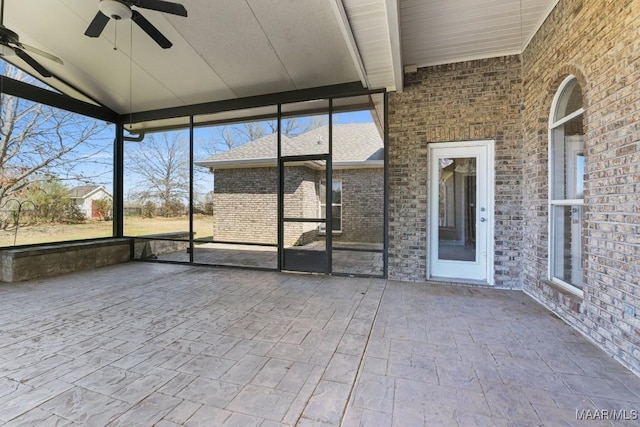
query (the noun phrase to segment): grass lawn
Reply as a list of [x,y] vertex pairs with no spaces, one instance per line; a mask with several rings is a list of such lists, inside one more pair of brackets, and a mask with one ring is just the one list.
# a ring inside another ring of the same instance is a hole
[[[71,240],[77,240],[112,236],[113,221],[90,221],[80,224],[45,224],[20,227],[17,234],[16,245],[21,245]],[[158,217],[154,218],[126,217],[124,224],[124,232],[126,236],[136,236],[189,230],[189,222],[187,217],[169,218]],[[213,224],[212,217],[201,215],[194,215],[194,224],[195,238],[211,237]],[[14,231],[0,230],[0,246],[12,246],[14,241]]]

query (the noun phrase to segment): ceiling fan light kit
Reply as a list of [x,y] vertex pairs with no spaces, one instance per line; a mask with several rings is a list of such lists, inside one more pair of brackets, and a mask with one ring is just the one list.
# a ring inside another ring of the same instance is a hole
[[102,0],[99,4],[99,8],[100,12],[106,16],[116,20],[126,19],[130,19],[132,15],[132,10],[128,6],[121,2],[116,0]]

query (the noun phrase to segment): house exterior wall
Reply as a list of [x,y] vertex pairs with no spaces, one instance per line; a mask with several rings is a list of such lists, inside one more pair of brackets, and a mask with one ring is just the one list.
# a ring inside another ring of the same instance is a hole
[[[286,167],[284,173],[284,218],[317,218],[319,214],[318,209],[317,184],[321,176],[319,171],[314,170],[304,167]],[[284,228],[284,246],[301,245],[305,245],[318,240],[318,223],[292,222],[286,222]],[[277,217],[272,219],[277,224]]]
[[342,198],[342,233],[333,235],[333,240],[337,241],[365,243],[382,243],[384,239],[383,217],[384,195],[384,177],[382,168],[368,168],[366,169],[333,169],[333,178],[342,180],[343,193]]
[[86,218],[90,219],[95,217],[93,209],[93,201],[98,200],[111,200],[112,198],[108,193],[101,189],[98,191],[83,199],[74,199],[74,202],[85,216]]
[[493,220],[495,227],[495,282],[498,287],[520,288],[523,256],[521,247],[523,237],[521,116],[520,112],[521,96],[520,87],[521,65],[518,57],[512,56],[424,68],[405,76],[404,92],[389,94],[389,277],[398,280],[423,281],[427,279],[428,147],[431,143],[455,141],[495,140],[495,212]]
[[215,171],[213,203],[213,239],[219,241],[259,243],[264,244],[277,244],[277,168],[220,169]]
[[[405,76],[405,92],[390,95],[389,112],[390,171],[389,275],[392,279],[425,281],[427,269],[427,146],[433,142],[496,139],[495,256],[496,286],[521,288],[635,372],[640,373],[640,131],[640,75],[638,68],[640,45],[640,5],[637,1],[561,0],[524,51],[522,64],[517,56],[474,61],[424,68]],[[553,98],[563,80],[570,74],[577,76],[584,96],[585,153],[584,220],[582,225],[584,258],[584,298],[577,296],[548,281],[548,197],[548,122]]]
[[[277,168],[245,168],[243,169],[220,169],[215,171],[215,187],[213,199],[213,238],[220,241],[277,244]],[[383,175],[381,167],[372,169],[355,169],[333,170],[333,178],[343,180],[343,233],[334,234],[334,240],[354,242],[383,242]],[[295,218],[315,218],[320,217],[317,184],[324,176],[324,171],[315,170],[305,167],[287,167],[285,174],[284,216]],[[293,223],[285,223],[285,245],[302,245],[318,240],[317,223]]]
[[[278,216],[277,202],[278,178],[276,167],[264,168],[220,169],[215,171],[215,181],[213,201],[213,239],[219,241],[260,243],[265,244],[277,244]],[[285,174],[284,217],[303,218],[317,217],[316,183],[319,178],[316,171],[303,167],[288,167]],[[285,245],[301,245],[309,243],[317,239],[317,224],[300,222],[285,224]]]
[[[525,239],[523,247],[525,258],[523,284],[526,291],[594,341],[631,369],[640,372],[640,224],[640,75],[638,68],[640,49],[640,3],[636,1],[563,0],[559,3],[524,52],[525,137],[524,152]],[[547,281],[548,227],[548,121],[553,98],[563,80],[571,74],[576,76],[583,92],[585,136],[585,169],[583,238],[584,260],[584,298],[576,297]]]

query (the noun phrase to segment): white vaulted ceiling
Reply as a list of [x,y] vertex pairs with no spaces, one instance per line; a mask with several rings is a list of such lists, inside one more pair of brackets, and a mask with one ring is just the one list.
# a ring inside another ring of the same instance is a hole
[[[401,90],[404,65],[422,66],[519,53],[558,0],[176,0],[188,9],[188,18],[137,9],[174,44],[170,49],[162,49],[129,20],[110,21],[99,38],[88,38],[83,34],[98,10],[99,0],[5,0],[4,25],[18,33],[22,42],[54,54],[64,60],[64,66],[32,54],[40,63],[87,95],[83,96],[56,79],[45,79],[46,83],[80,99],[91,99],[121,114],[359,81],[365,88]],[[28,71],[29,67],[15,56],[10,61]]]

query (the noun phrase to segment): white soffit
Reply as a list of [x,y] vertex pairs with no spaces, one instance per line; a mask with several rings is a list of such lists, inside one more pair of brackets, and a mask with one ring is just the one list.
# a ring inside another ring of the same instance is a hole
[[402,67],[399,44],[399,27],[397,19],[397,0],[342,0],[363,63],[370,88],[376,89],[383,88],[392,91],[398,89],[402,82]]
[[515,54],[520,54],[559,0],[400,0],[400,15],[402,42],[403,63],[421,67]]

